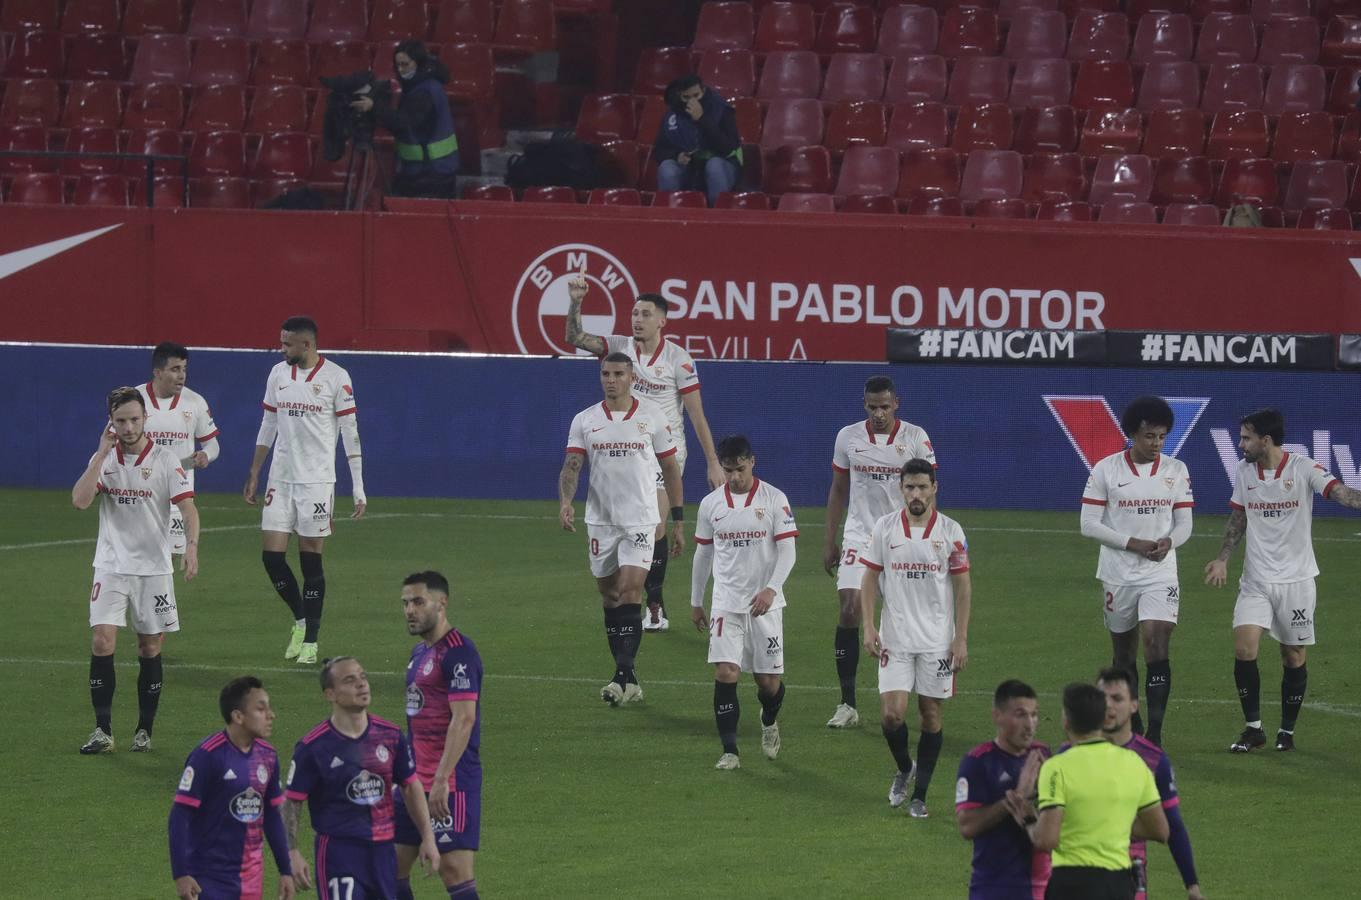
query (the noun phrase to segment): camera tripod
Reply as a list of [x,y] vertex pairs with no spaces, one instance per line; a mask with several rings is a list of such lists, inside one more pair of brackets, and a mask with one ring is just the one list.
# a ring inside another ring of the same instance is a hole
[[374,158],[373,145],[371,141],[352,141],[346,173],[342,210],[365,210],[369,193],[378,174],[378,166]]

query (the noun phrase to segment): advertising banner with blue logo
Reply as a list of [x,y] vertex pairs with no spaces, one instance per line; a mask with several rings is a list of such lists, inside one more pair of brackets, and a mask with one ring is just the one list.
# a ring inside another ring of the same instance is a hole
[[[744,432],[756,447],[758,473],[802,506],[822,506],[830,483],[833,442],[838,429],[863,418],[863,384],[870,375],[889,374],[897,383],[901,417],[926,429],[939,456],[940,502],[944,508],[1055,509],[1075,512],[1091,464],[1124,446],[1119,413],[1136,396],[1153,392],[1169,399],[1177,419],[1164,450],[1189,465],[1200,513],[1226,512],[1242,414],[1272,405],[1285,413],[1288,450],[1311,457],[1353,488],[1361,489],[1361,372],[1177,370],[1078,367],[700,362],[703,408],[715,437]],[[554,500],[570,421],[576,412],[602,400],[597,365],[590,359],[536,359],[404,354],[338,353],[334,357],[353,377],[370,505],[376,512],[385,495]],[[114,386],[145,383],[150,375],[149,349],[0,345],[0,376],[12,387],[5,441],[0,442],[0,483],[10,487],[70,488],[87,463],[106,419],[104,397]],[[208,399],[220,430],[221,457],[198,476],[199,491],[238,492],[246,475],[258,429],[266,375],[279,356],[273,352],[194,350],[187,383]],[[687,426],[686,500],[695,503],[705,494],[703,461],[693,430]],[[1333,503],[1319,503],[1318,513],[1351,515]],[[338,494],[348,495],[347,469],[340,464]]]

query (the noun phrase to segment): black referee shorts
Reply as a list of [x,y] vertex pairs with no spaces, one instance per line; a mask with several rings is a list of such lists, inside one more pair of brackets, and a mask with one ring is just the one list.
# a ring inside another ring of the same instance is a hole
[[1054,867],[1045,895],[1046,900],[1135,900],[1135,881],[1132,869],[1112,870],[1093,867],[1065,867]]

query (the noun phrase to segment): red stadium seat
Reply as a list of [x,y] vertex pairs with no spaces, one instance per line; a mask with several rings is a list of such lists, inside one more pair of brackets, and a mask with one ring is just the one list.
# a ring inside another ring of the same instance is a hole
[[1212,14],[1203,23],[1195,58],[1197,62],[1203,66],[1219,63],[1251,63],[1257,56],[1256,32],[1251,17],[1246,15]]
[[1321,37],[1318,20],[1307,16],[1275,17],[1266,22],[1257,59],[1259,63],[1271,66],[1289,64],[1312,64],[1319,58]]
[[1191,109],[1168,110],[1160,108],[1149,115],[1142,152],[1146,155],[1156,158],[1199,157],[1204,151],[1206,137],[1204,116],[1199,110]]
[[436,17],[433,39],[436,43],[489,43],[493,40],[495,29],[495,14],[492,0],[442,0]]
[[831,195],[823,193],[791,192],[780,197],[776,210],[782,212],[813,213],[830,213],[835,212],[835,200]]
[[190,206],[198,208],[225,209],[252,209],[249,181],[240,177],[230,177],[212,176],[190,180]]
[[188,83],[191,64],[190,39],[186,35],[154,33],[143,36],[138,45],[129,79],[135,83],[168,82],[182,85]]
[[1207,157],[1195,156],[1179,159],[1165,158],[1157,160],[1151,200],[1159,205],[1174,204],[1208,204],[1214,193],[1214,175],[1211,162]]
[[1321,45],[1320,63],[1326,66],[1349,65],[1361,64],[1361,18],[1335,17],[1328,21]]
[[835,3],[823,14],[821,26],[815,39],[814,49],[821,54],[826,55],[841,53],[863,53],[875,51],[877,38],[876,17],[874,8],[846,3]]
[[194,37],[227,37],[245,35],[247,19],[247,3],[243,0],[193,0],[191,11],[186,33]]
[[1068,46],[1067,58],[1074,61],[1123,61],[1129,56],[1130,44],[1130,25],[1124,14],[1116,12],[1107,13],[1083,12],[1078,14],[1074,20]]
[[1118,61],[1087,61],[1080,64],[1073,91],[1072,105],[1081,110],[1126,109],[1133,106],[1135,97],[1132,68],[1128,62]]
[[1356,0],[1318,0],[1312,7],[1314,14],[1322,21],[1329,21],[1336,17],[1355,17],[1361,14],[1361,3]]
[[309,84],[310,63],[307,45],[303,41],[274,40],[262,40],[257,47],[256,62],[252,77],[252,84],[256,86],[281,85],[305,86]]
[[468,187],[463,194],[463,200],[472,200],[506,202],[515,202],[514,191],[509,186],[502,184],[484,184]]
[[258,134],[283,131],[305,131],[307,127],[306,95],[303,89],[295,85],[273,85],[256,89],[245,128],[248,133]]
[[[49,150],[47,128],[41,125],[25,124],[0,125],[0,150],[9,151],[45,151]],[[0,160],[0,174],[6,175],[27,172],[56,172],[56,161],[50,158],[36,157],[2,156]]]
[[710,2],[702,4],[692,48],[697,51],[712,49],[751,49],[754,40],[755,22],[752,6],[745,2]]
[[74,205],[105,207],[127,207],[130,203],[130,187],[128,178],[120,174],[91,174],[81,176],[76,183],[73,198]]
[[642,206],[642,196],[636,188],[597,188],[590,191],[587,201],[587,205],[622,206]]
[[1361,102],[1361,67],[1339,67],[1333,75],[1325,107],[1326,111],[1333,115],[1344,116],[1357,109]]
[[725,49],[711,50],[704,51],[699,65],[698,74],[707,86],[726,99],[745,96],[751,96],[755,93],[756,79],[755,58],[750,50]]
[[723,209],[770,210],[772,206],[770,198],[767,194],[757,191],[750,192],[720,192],[714,208]]
[[820,146],[806,146],[797,148],[791,147],[780,148],[771,156],[768,163],[765,184],[767,191],[774,194],[792,193],[830,193],[833,183],[830,151]]
[[[120,151],[117,131],[112,127],[73,128],[68,135],[65,147],[66,153],[115,154]],[[83,157],[62,159],[61,172],[69,177],[88,174],[113,174],[120,170],[121,162],[115,158]]]
[[692,68],[689,47],[663,47],[661,48],[643,48],[640,53],[633,85],[633,92],[639,94],[662,94],[669,83],[675,79],[691,72]]
[[1193,25],[1188,15],[1165,13],[1147,13],[1139,20],[1131,53],[1131,61],[1141,64],[1159,62],[1190,61],[1194,51]]
[[204,38],[198,41],[189,73],[189,83],[196,86],[221,84],[244,85],[248,81],[250,72],[250,46],[246,39],[237,37]]
[[1092,222],[1092,212],[1089,204],[1082,201],[1067,201],[1047,199],[1040,203],[1036,215],[1036,221]]
[[245,172],[246,165],[244,141],[241,133],[235,131],[200,132],[194,136],[189,155],[190,175],[195,178],[208,177],[241,177]]
[[704,193],[699,191],[684,191],[656,192],[651,206],[663,208],[697,208],[701,209],[708,208],[707,199]]
[[310,43],[325,42],[356,41],[365,39],[367,31],[367,6],[365,0],[315,0],[313,7],[306,37]]
[[602,187],[638,188],[644,168],[644,154],[650,151],[650,145],[643,145],[631,140],[616,140],[601,144],[598,160]]
[[369,25],[368,38],[372,42],[393,41],[412,39],[424,41],[430,29],[430,20],[426,0],[377,0],[373,7],[373,17]]
[[1154,225],[1158,223],[1156,209],[1151,203],[1121,200],[1113,200],[1101,206],[1098,214],[1097,221],[1109,224],[1140,225]]
[[1191,16],[1194,22],[1201,25],[1210,15],[1219,14],[1245,15],[1250,13],[1252,0],[1192,0]]
[[1247,202],[1260,206],[1274,206],[1280,193],[1275,162],[1268,159],[1231,159],[1226,162],[1215,197],[1215,204],[1221,207],[1227,207]]
[[308,134],[296,132],[264,133],[250,169],[250,177],[257,179],[306,179],[311,165],[311,149]]
[[1351,213],[1345,209],[1306,209],[1301,212],[1297,225],[1297,229],[1337,230],[1352,231],[1353,226]]
[[964,169],[959,196],[966,203],[974,203],[981,200],[992,200],[1018,198],[1022,194],[1024,165],[1022,154],[1007,150],[980,150],[970,154]]
[[1282,115],[1277,124],[1271,156],[1276,162],[1291,163],[1306,160],[1324,160],[1332,158],[1336,143],[1334,120],[1329,114],[1319,111],[1289,113]]
[[56,29],[58,24],[58,0],[7,0],[0,8],[0,31],[11,33],[20,33],[32,31]]
[[1067,21],[1063,14],[1055,10],[1023,9],[1017,12],[1008,32],[1004,54],[1010,60],[1063,58],[1067,47]]
[[994,103],[960,107],[951,143],[952,148],[960,153],[965,154],[978,150],[1002,150],[1010,148],[1013,137],[1013,121],[1010,108],[1004,104]]
[[56,125],[60,112],[60,94],[57,82],[49,79],[10,80],[0,105],[0,125],[34,125],[46,127]]
[[997,56],[1000,48],[1001,40],[997,16],[994,11],[975,7],[952,7],[945,12],[937,48],[939,55],[952,59],[967,56]]
[[30,172],[15,175],[11,184],[9,194],[9,202],[21,204],[61,204],[65,203],[63,179],[57,173]]
[[1081,200],[1086,194],[1086,179],[1082,157],[1075,153],[1037,154],[1030,156],[1026,164],[1022,197],[1028,202],[1037,203],[1047,200]]
[[830,115],[826,132],[825,144],[836,154],[842,153],[850,147],[859,145],[882,146],[887,138],[888,117],[886,108],[879,101],[846,101],[835,106]]
[[316,54],[310,81],[314,82],[320,78],[347,74],[368,69],[372,66],[371,46],[362,42],[336,42],[316,45]]
[[1137,154],[1107,154],[1099,156],[1089,192],[1088,199],[1093,206],[1100,206],[1114,200],[1122,200],[1147,203],[1152,191],[1154,178],[1153,162],[1149,157]]
[[884,98],[886,103],[897,104],[945,100],[948,80],[946,61],[942,56],[899,57],[893,60],[885,89]]
[[847,150],[841,168],[834,193],[840,196],[856,194],[893,194],[897,187],[899,175],[899,153],[891,147],[853,146]]
[[636,108],[633,97],[627,94],[592,94],[583,99],[575,130],[577,139],[591,143],[602,143],[612,140],[633,140],[637,134]]
[[782,147],[797,147],[822,144],[824,130],[822,106],[819,101],[809,98],[774,100],[767,111],[760,141],[763,152],[771,153]]
[[882,195],[853,195],[845,197],[842,203],[840,212],[847,213],[878,214],[897,214],[897,204],[892,194]]
[[1211,114],[1230,109],[1260,109],[1264,99],[1264,80],[1262,67],[1252,64],[1217,64],[1211,66],[1206,81],[1200,108]]
[[1196,204],[1175,203],[1167,205],[1164,212],[1163,224],[1208,227],[1220,226],[1221,219],[1218,207],[1211,204]]
[[899,180],[896,195],[902,198],[912,198],[922,196],[957,196],[961,179],[961,169],[958,156],[954,150],[948,148],[909,150],[902,155]]
[[947,94],[947,102],[952,105],[963,105],[989,103],[1006,103],[1010,89],[1010,72],[1007,60],[1000,57],[966,57],[956,61]]
[[986,218],[1024,220],[1029,218],[1028,204],[1024,200],[1017,198],[1007,199],[984,199],[975,204],[972,214],[974,218]]
[[934,53],[938,44],[939,23],[936,11],[928,6],[900,5],[889,7],[884,13],[876,47],[878,53],[889,57],[930,55]]
[[122,36],[117,34],[82,34],[70,38],[70,50],[66,65],[66,78],[74,80],[125,80],[128,75],[130,58],[127,46]]
[[1270,136],[1266,117],[1262,112],[1254,110],[1227,110],[1215,115],[1207,143],[1207,155],[1216,159],[1248,159],[1267,157]]
[[306,4],[291,0],[254,0],[247,23],[246,36],[254,40],[268,40],[291,41],[300,40],[305,37],[307,25],[307,9]]
[[118,6],[118,0],[67,0],[67,7],[61,16],[61,34],[116,34],[118,30],[118,19],[122,19],[122,12]]
[[1279,16],[1293,17],[1298,16],[1310,16],[1312,13],[1310,0],[1252,0],[1251,7],[1251,15],[1255,24],[1261,26],[1266,25],[1271,18]]
[[490,101],[495,98],[495,67],[492,49],[487,45],[466,44],[462,45],[447,45],[440,49],[440,58],[451,70],[451,78],[445,91],[453,97],[467,102]]
[[[125,151],[130,154],[145,154],[159,156],[183,156],[183,141],[178,130],[134,128],[129,135]],[[154,162],[154,171],[157,175],[182,176],[184,167],[181,163],[167,160]],[[124,161],[124,173],[132,177],[146,176],[146,160],[129,159]]]
[[[1018,13],[1028,10],[1039,10],[1050,11],[1059,9],[1058,0],[1001,0],[997,5],[999,19],[1004,23],[1013,23]],[[891,0],[891,2],[898,2],[898,0]]]
[[965,215],[963,203],[958,197],[950,196],[936,196],[918,195],[908,201],[906,212],[910,215],[917,215],[935,217],[961,217]]
[[1028,108],[1020,114],[1014,146],[1020,153],[1063,153],[1075,151],[1080,137],[1076,111],[1070,106],[1060,105],[1044,108]]
[[1136,109],[1118,110],[1091,110],[1085,118],[1079,142],[1079,152],[1087,156],[1096,156],[1104,154],[1128,154],[1137,153],[1143,140],[1141,115]]
[[122,98],[119,84],[111,81],[78,81],[70,84],[60,123],[61,127],[69,128],[90,127],[104,127],[117,128],[122,120]]
[[523,202],[539,202],[575,204],[577,202],[575,190],[565,186],[537,186],[525,188],[521,198]]
[[184,120],[185,109],[183,92],[178,84],[155,83],[134,85],[129,96],[122,126],[131,129],[179,129]]
[[885,144],[901,152],[913,149],[941,148],[949,145],[949,128],[948,115],[945,105],[935,102],[894,105]]
[[1285,210],[1324,209],[1345,207],[1348,193],[1347,172],[1346,164],[1340,160],[1299,161],[1292,166],[1283,204]]
[[755,31],[754,48],[759,53],[779,51],[812,49],[816,32],[816,19],[812,7],[804,3],[776,2],[766,5],[761,11]]
[[[762,113],[760,103],[753,97],[739,97],[731,100],[740,140],[744,144],[755,144],[759,142],[762,128]],[[655,138],[655,132],[650,135],[643,133],[640,127],[639,140],[645,142]]]
[[821,96],[823,102],[832,103],[845,100],[880,100],[884,93],[885,83],[885,63],[884,58],[872,53],[841,53],[833,56],[829,64]]
[[1072,78],[1070,65],[1066,60],[1056,58],[1038,60],[1026,59],[1017,62],[1011,85],[1010,104],[1015,108],[1042,107],[1067,105],[1071,98]]
[[1341,159],[1351,162],[1361,161],[1361,112],[1353,111],[1344,117],[1339,138],[1336,156]]
[[1322,67],[1315,65],[1301,65],[1279,64],[1272,68],[1264,96],[1263,111],[1273,116],[1294,112],[1309,112],[1323,110],[1327,94],[1326,73]]
[[182,33],[185,25],[184,14],[185,4],[180,0],[128,0],[123,20],[122,30],[126,35],[135,36],[154,33]]
[[239,131],[243,128],[246,117],[246,95],[244,86],[228,84],[224,85],[209,85],[194,89],[185,126],[186,130],[196,132],[225,131]]
[[7,78],[61,78],[65,69],[65,54],[63,38],[59,31],[26,31],[15,36],[4,71]]
[[251,205],[256,208],[263,208],[290,191],[304,187],[307,183],[301,179],[291,178],[279,178],[275,179],[258,179],[250,182],[251,190]]
[[765,100],[817,97],[821,91],[822,81],[821,67],[816,54],[810,51],[772,52],[767,58],[759,80],[757,96]]
[[1160,109],[1198,108],[1201,99],[1199,67],[1193,62],[1181,61],[1177,62],[1152,62],[1145,67],[1138,94],[1137,107],[1145,112]]

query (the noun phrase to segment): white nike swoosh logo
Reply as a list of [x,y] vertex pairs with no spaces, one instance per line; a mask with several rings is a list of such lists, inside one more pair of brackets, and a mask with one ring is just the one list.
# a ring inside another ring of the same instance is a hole
[[121,223],[0,255],[0,280],[91,240],[121,226]]

